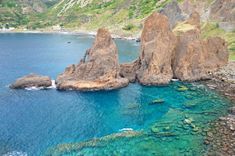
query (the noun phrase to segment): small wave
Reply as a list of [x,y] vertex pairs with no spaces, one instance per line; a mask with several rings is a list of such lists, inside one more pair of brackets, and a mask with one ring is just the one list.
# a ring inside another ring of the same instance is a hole
[[35,89],[35,91],[44,89],[44,87],[29,87],[25,88],[25,90],[34,91]]
[[52,84],[49,88],[48,86],[47,89],[56,89],[56,85],[55,80],[50,81],[52,82]]
[[5,154],[2,155],[4,156],[27,156],[29,155],[25,152],[19,151],[11,151],[13,152],[9,152]]
[[171,81],[175,82],[179,81],[179,79],[172,79]]
[[26,90],[33,91],[41,90],[46,89],[56,89],[56,85],[55,80],[50,81],[52,82],[52,85],[48,87],[38,87],[32,86],[34,87],[29,87],[25,88]]
[[133,129],[131,128],[123,128],[118,130],[122,132],[123,131],[133,131]]

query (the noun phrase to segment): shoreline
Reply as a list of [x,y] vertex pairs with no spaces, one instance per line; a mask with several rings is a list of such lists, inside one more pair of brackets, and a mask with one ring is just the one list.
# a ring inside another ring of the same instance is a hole
[[231,105],[228,109],[228,114],[224,116],[222,116],[218,119],[210,123],[210,129],[205,137],[204,144],[206,144],[208,147],[207,155],[211,156],[216,155],[233,155],[235,152],[235,61],[229,61],[228,65],[211,75],[213,79],[205,81],[201,81],[201,83],[205,85],[209,88],[218,92],[223,96],[231,100]]
[[[82,35],[80,34],[85,35],[96,36],[97,32],[93,31],[82,31],[84,30],[70,31],[66,30],[64,31],[58,30],[60,31],[52,30],[25,30],[27,31],[21,30],[0,30],[0,34],[9,33],[20,33],[25,34],[29,33],[34,34],[56,34],[73,35]],[[137,35],[133,35],[136,37],[131,36],[125,37],[121,35],[115,34],[111,34],[111,35],[113,39],[130,40],[134,40],[138,42],[139,42],[140,37]]]

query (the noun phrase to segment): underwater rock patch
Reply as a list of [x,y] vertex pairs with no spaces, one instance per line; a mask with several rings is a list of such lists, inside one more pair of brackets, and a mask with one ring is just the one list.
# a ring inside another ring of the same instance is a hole
[[85,148],[98,147],[103,147],[110,142],[114,141],[118,139],[125,138],[131,138],[140,136],[145,134],[141,131],[133,131],[129,130],[131,131],[125,131],[117,133],[116,133],[99,138],[97,138],[87,141],[78,143],[74,143],[62,144],[48,150],[45,154],[47,156],[58,156],[71,152],[79,151]]

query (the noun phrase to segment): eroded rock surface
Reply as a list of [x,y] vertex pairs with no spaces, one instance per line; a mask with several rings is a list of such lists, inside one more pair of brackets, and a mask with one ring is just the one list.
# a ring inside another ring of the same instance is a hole
[[58,76],[56,83],[58,89],[64,89],[87,90],[105,90],[114,89],[122,87],[127,86],[129,82],[127,78],[121,78],[119,74],[120,70],[120,66],[118,62],[118,53],[116,45],[112,39],[110,33],[105,29],[99,29],[94,43],[91,49],[87,50],[86,54],[81,62],[77,65],[71,65],[70,67],[66,68],[65,72]]
[[29,74],[29,75],[22,77],[18,79],[12,84],[11,83],[10,88],[15,89],[22,89],[32,87],[45,87],[45,88],[50,86],[52,85],[52,81],[51,81],[50,77],[46,76],[43,76],[35,74]]
[[185,20],[185,17],[182,12],[179,6],[177,1],[175,0],[173,0],[173,1],[167,4],[160,12],[162,14],[163,14],[168,17],[171,29],[172,28],[174,28],[179,21],[181,21]]
[[171,59],[175,49],[176,42],[176,38],[172,31],[170,30],[170,26],[168,20],[168,18],[164,15],[155,12],[147,18],[144,24],[144,28],[141,37],[141,45],[140,68],[137,73],[137,76],[138,80],[141,84],[148,85],[157,85],[166,84],[172,79],[173,75],[172,69],[171,66]]
[[217,70],[221,67],[227,64],[228,60],[228,53],[227,46],[224,40],[218,37],[210,38],[206,40],[202,40],[200,36],[200,17],[197,13],[193,13],[189,19],[185,23],[193,26],[193,29],[183,32],[178,33],[178,43],[177,43],[175,55],[173,59],[173,65],[174,77],[175,77],[183,81],[195,81],[199,80],[208,79],[209,77],[208,73],[213,72]]
[[218,20],[222,22],[235,22],[235,0],[215,0],[211,6],[210,13],[210,15],[211,19]]
[[139,69],[141,64],[140,65],[140,60],[138,59],[132,62],[133,63],[129,63],[121,64],[120,67],[121,67],[120,70],[120,75],[123,77],[127,78],[129,81],[130,82],[135,82],[136,80],[136,74],[138,70]]

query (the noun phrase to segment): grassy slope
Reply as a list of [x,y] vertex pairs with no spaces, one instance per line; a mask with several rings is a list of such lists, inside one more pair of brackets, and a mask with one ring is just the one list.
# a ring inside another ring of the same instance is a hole
[[4,27],[2,26],[11,27],[15,27],[19,25],[23,25],[27,23],[28,22],[28,18],[21,13],[22,11],[21,7],[18,4],[16,0],[3,0],[1,1],[0,2],[0,28]]
[[[0,0],[0,28],[5,27],[15,27],[26,26],[30,22],[30,18],[31,16],[35,16],[38,10],[46,10],[47,7],[47,3],[42,2],[44,1],[38,0],[20,0],[22,1],[16,0]],[[49,6],[51,3],[48,4]],[[25,13],[24,11],[25,9]]]
[[[61,13],[61,11],[66,4],[68,4],[70,0],[65,0],[59,5],[55,6],[46,13],[36,16],[33,21],[39,21],[40,25],[45,26],[49,26],[57,24],[63,25],[66,29],[80,29],[93,31],[100,27],[105,27],[109,29],[114,33],[126,35],[137,34],[142,28],[142,20],[154,11],[160,9],[165,5],[171,0],[164,0],[160,2],[157,0],[112,0],[109,2],[103,3],[98,0],[93,0],[93,2],[85,7],[82,7],[78,4],[74,5],[66,11]],[[32,25],[36,23],[31,23]]]

